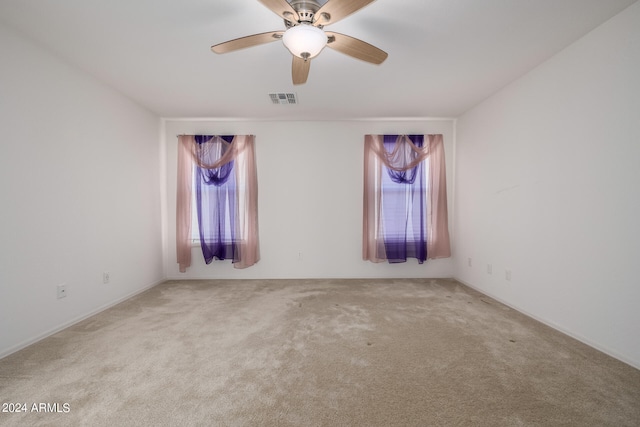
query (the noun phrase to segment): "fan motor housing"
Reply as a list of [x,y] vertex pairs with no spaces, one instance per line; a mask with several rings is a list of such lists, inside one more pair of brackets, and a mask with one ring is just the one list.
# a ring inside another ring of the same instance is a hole
[[[298,22],[302,22],[313,23],[313,19],[316,12],[320,9],[320,5],[317,1],[311,0],[294,0],[289,3],[298,14],[299,18]],[[288,28],[295,26],[290,22],[284,19],[285,26]]]

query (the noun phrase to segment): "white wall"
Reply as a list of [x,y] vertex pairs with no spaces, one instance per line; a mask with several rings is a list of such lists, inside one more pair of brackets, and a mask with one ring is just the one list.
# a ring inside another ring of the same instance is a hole
[[[378,277],[452,277],[452,259],[430,260],[421,265],[413,258],[402,264],[374,264],[362,260],[363,147],[365,134],[430,133],[442,133],[444,137],[449,188],[453,188],[453,163],[452,142],[453,124],[452,120],[385,121],[279,122],[168,120],[166,124],[166,225],[166,275],[170,278],[355,278]],[[214,261],[209,265],[205,264],[199,247],[193,248],[192,265],[185,273],[178,273],[175,251],[175,205],[177,134],[256,134],[256,150],[259,186],[259,218],[261,259],[258,264],[243,270],[234,269],[229,261]],[[274,106],[274,108],[296,108],[293,106]]]
[[[0,147],[0,358],[70,323],[156,283],[163,278],[161,243],[159,175],[160,120],[121,95],[47,53],[7,28],[0,26],[0,127],[2,134]],[[56,286],[65,283],[69,295],[63,299],[56,299]],[[110,271],[111,284],[102,284],[102,271]]]
[[[640,166],[640,3],[636,3],[553,58],[460,117],[457,122],[455,228],[454,253],[456,278],[635,366],[640,368],[640,278],[637,267],[640,254]],[[512,281],[505,280],[505,269],[512,270]],[[493,274],[487,274],[487,264],[492,264]]]

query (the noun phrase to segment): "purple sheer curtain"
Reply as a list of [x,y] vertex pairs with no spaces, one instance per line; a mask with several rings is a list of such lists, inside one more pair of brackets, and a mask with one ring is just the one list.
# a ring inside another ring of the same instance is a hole
[[[200,241],[203,255],[206,263],[210,264],[214,258],[219,260],[232,259],[234,263],[239,261],[238,239],[240,234],[238,228],[239,224],[236,220],[237,200],[236,176],[234,166],[235,162],[232,160],[216,168],[206,168],[199,166],[195,168],[196,202],[197,213]],[[234,136],[222,136],[218,138],[208,135],[195,135],[196,151],[202,163],[213,164],[219,161],[230,148]]]
[[[407,258],[415,258],[422,264],[427,258],[426,221],[426,196],[424,162],[420,162],[413,167],[406,169],[397,169],[384,165],[381,177],[381,203],[382,213],[381,232],[387,260],[391,263],[406,262]],[[385,151],[391,153],[396,149],[399,163],[403,165],[414,164],[419,154],[404,140],[398,145],[398,135],[384,135],[383,140]],[[407,135],[408,139],[415,147],[422,149],[424,139],[423,135]]]

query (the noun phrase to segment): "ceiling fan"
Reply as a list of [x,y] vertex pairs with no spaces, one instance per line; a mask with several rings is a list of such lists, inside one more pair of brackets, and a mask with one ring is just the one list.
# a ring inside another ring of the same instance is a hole
[[284,19],[286,30],[261,33],[235,39],[211,46],[213,52],[220,54],[275,41],[280,39],[293,55],[292,72],[293,84],[304,84],[307,80],[310,68],[310,61],[326,46],[345,54],[361,60],[375,64],[380,64],[387,58],[388,54],[380,49],[363,41],[340,33],[324,31],[324,26],[335,23],[376,0],[328,0],[324,5],[320,5],[317,0],[257,0],[262,4]]

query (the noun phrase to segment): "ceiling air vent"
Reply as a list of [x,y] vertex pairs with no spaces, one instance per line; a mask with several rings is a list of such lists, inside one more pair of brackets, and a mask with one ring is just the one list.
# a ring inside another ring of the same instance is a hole
[[285,105],[298,104],[297,98],[295,93],[270,93],[269,96],[273,104]]

